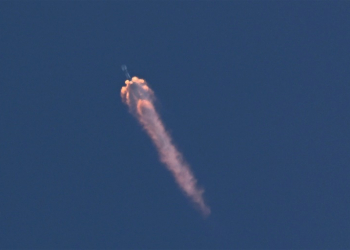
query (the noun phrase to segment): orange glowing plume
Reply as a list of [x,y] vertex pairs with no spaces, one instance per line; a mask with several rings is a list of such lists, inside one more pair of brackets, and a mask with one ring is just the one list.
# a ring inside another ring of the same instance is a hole
[[196,184],[197,182],[188,164],[184,160],[182,156],[173,144],[170,136],[166,131],[164,126],[153,104],[154,96],[153,91],[148,86],[145,80],[134,77],[130,80],[125,80],[126,86],[123,86],[121,90],[122,101],[128,105],[131,113],[135,116],[151,138],[159,153],[161,162],[163,162],[169,171],[173,174],[176,181],[185,194],[189,197],[200,210],[204,216],[208,216],[210,213],[210,208],[205,203],[203,197],[203,189],[198,188]]

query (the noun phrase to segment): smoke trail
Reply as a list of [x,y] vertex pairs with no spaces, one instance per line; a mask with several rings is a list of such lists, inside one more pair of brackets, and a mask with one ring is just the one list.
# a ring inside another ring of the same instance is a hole
[[197,181],[193,175],[188,164],[183,159],[181,154],[180,154],[172,143],[171,138],[168,133],[167,133],[161,120],[153,105],[154,98],[154,94],[145,81],[134,76],[131,81],[127,80],[125,81],[126,85],[122,87],[121,92],[122,101],[128,105],[131,113],[135,116],[145,129],[157,148],[159,153],[161,162],[165,164],[169,171],[171,171],[174,176],[176,181],[185,193],[195,204],[201,211],[206,216],[210,214],[210,208],[205,203],[203,199],[203,193],[204,191],[196,186]]

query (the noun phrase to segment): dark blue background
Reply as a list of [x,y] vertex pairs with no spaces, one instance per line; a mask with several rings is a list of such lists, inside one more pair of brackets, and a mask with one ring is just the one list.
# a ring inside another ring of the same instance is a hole
[[[304,248],[315,249],[350,249],[350,172],[349,168],[350,158],[350,3],[346,1],[332,2],[187,2],[25,2],[20,1],[0,3],[0,209],[0,248],[60,249],[64,248],[95,249],[249,249],[253,248],[278,249]],[[212,216],[204,220],[179,189],[170,174],[159,161],[157,153],[149,138],[121,101],[119,92],[126,78],[119,67],[126,63],[131,74],[146,79],[158,97],[157,107],[176,144],[192,167],[200,185],[206,189],[205,197],[212,210]]]

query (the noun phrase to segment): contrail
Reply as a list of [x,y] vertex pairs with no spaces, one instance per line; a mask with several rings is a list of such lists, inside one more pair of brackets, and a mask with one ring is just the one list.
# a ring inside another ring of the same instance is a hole
[[[188,164],[184,160],[182,156],[173,144],[170,136],[167,132],[153,104],[154,99],[154,93],[148,86],[145,80],[134,77],[130,80],[125,81],[126,86],[123,86],[121,90],[121,95],[123,102],[129,106],[130,111],[138,120],[151,138],[157,149],[160,156],[160,160],[164,163],[168,170],[172,172],[176,181],[185,194],[190,198],[203,214],[204,216],[208,216],[210,213],[210,208],[204,203],[203,194],[204,190],[196,186],[197,181],[194,176]],[[125,71],[127,78],[129,75],[125,65],[121,68]]]

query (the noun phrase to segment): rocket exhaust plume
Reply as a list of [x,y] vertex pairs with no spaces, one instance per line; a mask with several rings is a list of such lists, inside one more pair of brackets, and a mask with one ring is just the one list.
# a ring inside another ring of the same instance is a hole
[[[125,81],[126,86],[123,86],[121,90],[121,96],[124,103],[128,105],[131,113],[135,116],[151,138],[157,149],[162,163],[164,163],[168,170],[173,174],[176,181],[180,187],[201,212],[207,217],[210,213],[210,208],[204,203],[203,194],[204,190],[199,188],[196,184],[197,182],[188,164],[184,160],[182,156],[173,144],[170,136],[167,132],[153,104],[154,99],[154,93],[148,86],[145,80],[134,77],[130,80]],[[122,69],[128,74],[125,66],[123,65]]]

